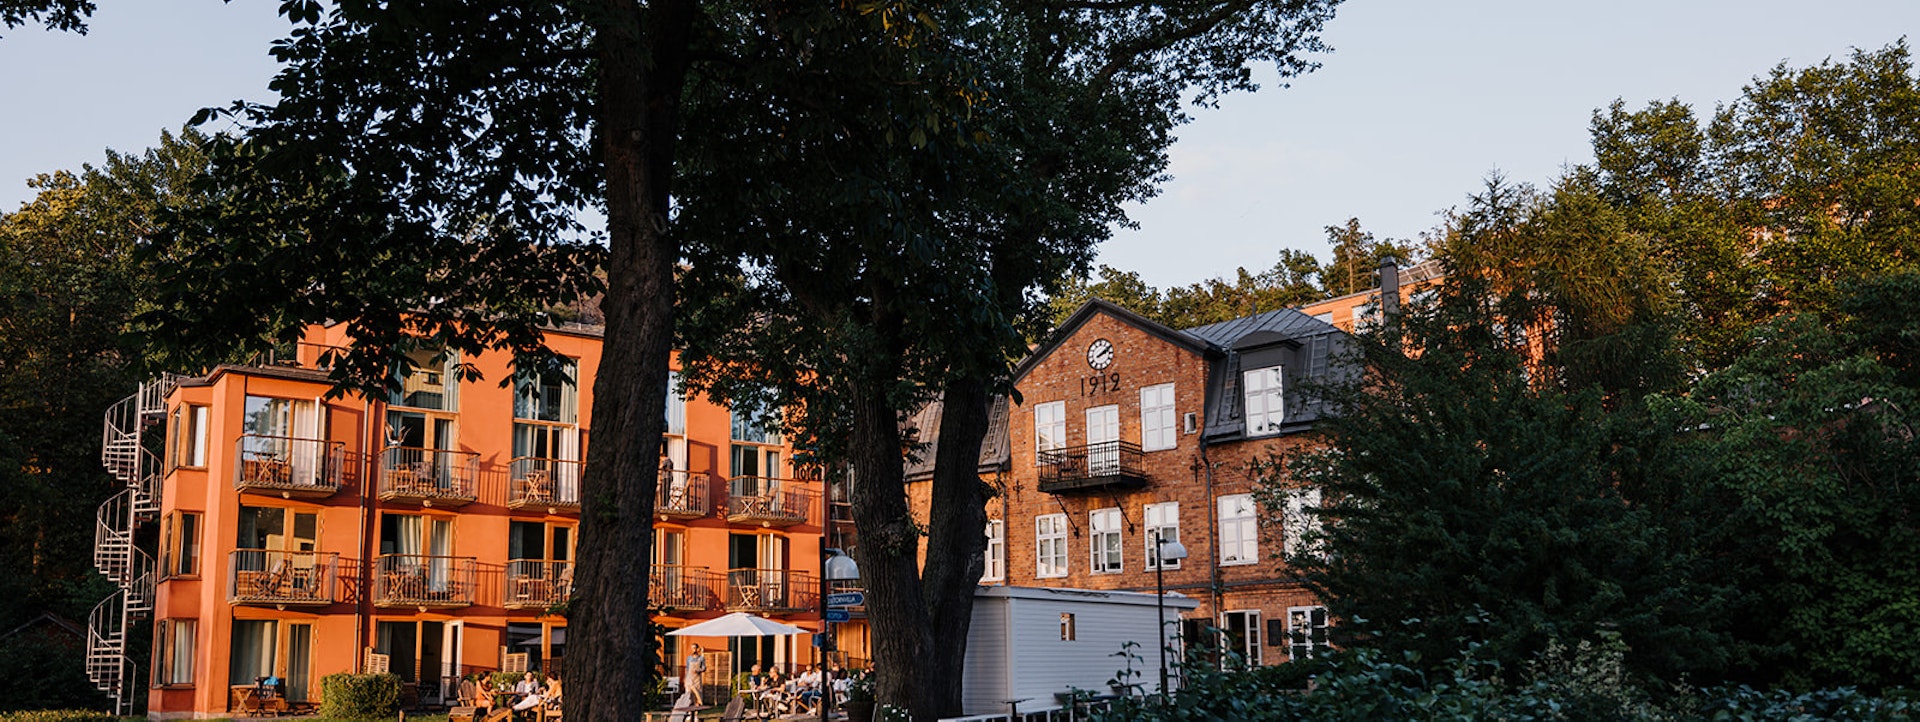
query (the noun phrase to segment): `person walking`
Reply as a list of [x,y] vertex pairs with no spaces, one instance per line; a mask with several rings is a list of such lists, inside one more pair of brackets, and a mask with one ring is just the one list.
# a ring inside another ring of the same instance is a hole
[[704,702],[701,682],[707,667],[707,663],[702,646],[698,644],[692,644],[690,653],[686,660],[682,688],[691,694],[696,706],[704,706]]

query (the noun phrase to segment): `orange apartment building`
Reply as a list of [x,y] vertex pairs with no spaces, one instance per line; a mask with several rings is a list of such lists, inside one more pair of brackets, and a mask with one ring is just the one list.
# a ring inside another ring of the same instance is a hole
[[[327,373],[316,367],[323,349],[350,343],[339,327],[314,327],[290,362],[218,367],[202,377],[171,377],[149,384],[110,411],[102,459],[129,487],[101,508],[95,562],[121,589],[97,608],[90,623],[88,672],[130,712],[143,683],[147,710],[156,719],[225,717],[259,677],[280,676],[291,701],[318,701],[322,676],[339,672],[389,671],[402,677],[422,705],[445,702],[461,674],[492,670],[562,670],[567,642],[564,605],[570,591],[580,508],[579,484],[601,347],[597,328],[551,329],[546,343],[572,361],[575,384],[558,378],[515,377],[504,354],[438,361],[424,351],[388,398],[328,397]],[[653,565],[634,567],[671,629],[730,611],[750,611],[808,628],[818,626],[818,574],[828,510],[820,481],[798,478],[789,445],[708,400],[672,398],[657,508]],[[761,662],[788,665],[810,662],[815,654],[805,638],[767,638],[742,644],[725,638],[697,639],[709,651],[709,684],[724,685],[731,667]],[[152,659],[130,659],[127,638],[135,620],[151,616]],[[678,671],[686,640],[665,637],[668,666]],[[456,362],[472,363],[484,380],[460,381]],[[157,555],[143,550],[157,536]]]
[[[1303,508],[1319,504],[1319,491],[1300,487],[1288,494],[1277,519],[1257,503],[1255,461],[1318,444],[1313,426],[1326,410],[1300,391],[1302,380],[1355,372],[1339,361],[1349,333],[1381,319],[1383,292],[1378,289],[1191,329],[1172,329],[1100,299],[1084,304],[1016,368],[1014,380],[1021,403],[999,403],[981,457],[981,477],[999,491],[988,503],[988,547],[982,584],[1152,592],[1162,570],[1167,588],[1201,602],[1181,620],[1183,639],[1198,640],[1209,625],[1224,632],[1222,643],[1254,664],[1275,664],[1327,650],[1330,620],[1324,607],[1281,559],[1302,541],[1299,532],[1310,520]],[[1437,280],[1437,267],[1429,262],[1402,271],[1388,263],[1381,270],[1387,297],[1400,302]],[[1189,557],[1157,567],[1156,538],[1183,543]],[[937,434],[937,410],[915,417],[923,438]],[[927,513],[927,489],[914,493],[917,513]]]

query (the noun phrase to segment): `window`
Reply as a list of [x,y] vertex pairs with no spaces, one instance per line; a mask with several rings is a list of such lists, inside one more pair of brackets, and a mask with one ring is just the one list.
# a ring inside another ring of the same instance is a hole
[[686,435],[686,400],[681,388],[679,374],[673,371],[669,371],[667,382],[667,429],[666,434]]
[[1248,435],[1260,435],[1277,433],[1284,418],[1284,407],[1282,379],[1282,369],[1277,366],[1245,372],[1243,378],[1244,405]]
[[1062,514],[1051,514],[1036,517],[1036,577],[1045,578],[1065,577],[1068,573],[1067,536],[1066,516]]
[[1093,573],[1117,573],[1123,571],[1123,563],[1121,529],[1121,517],[1119,508],[1096,509],[1089,513],[1091,545],[1090,549],[1091,567]]
[[1319,536],[1321,520],[1310,511],[1321,506],[1321,494],[1319,489],[1293,489],[1285,493],[1285,506],[1282,519],[1283,553],[1290,558],[1303,554],[1322,554]]
[[1333,313],[1330,311],[1316,314],[1312,316],[1314,319],[1331,325],[1333,321]]
[[1291,607],[1288,611],[1288,648],[1290,659],[1297,661],[1330,651],[1331,647],[1328,635],[1329,628],[1327,610],[1322,606],[1311,606],[1307,607]]
[[773,419],[768,418],[756,409],[748,408],[735,408],[730,411],[730,429],[731,437],[734,441],[760,444],[777,445],[782,443],[781,437],[774,429]]
[[198,536],[199,514],[192,512],[176,512],[168,516],[162,527],[161,570],[162,577],[194,576],[199,574],[199,557],[200,544]]
[[982,581],[1003,581],[1005,577],[1005,526],[1002,520],[988,520],[985,531],[987,540]]
[[457,395],[460,364],[457,353],[438,349],[421,349],[407,353],[407,362],[396,367],[397,387],[390,391],[388,401],[390,405],[438,411],[458,411]]
[[1239,656],[1247,667],[1255,666],[1261,664],[1261,613],[1257,610],[1226,611],[1222,616],[1223,650]]
[[1142,451],[1155,451],[1175,448],[1177,441],[1175,402],[1175,384],[1169,383],[1140,389],[1141,441]]
[[1075,615],[1072,613],[1060,613],[1060,637],[1062,641],[1075,641],[1077,638],[1077,628]]
[[209,410],[207,406],[186,405],[176,408],[171,424],[172,432],[171,467],[205,468],[207,461],[208,428]]
[[276,621],[266,620],[235,620],[232,625],[229,680],[243,684],[251,683],[258,678],[275,675],[278,636],[278,626]]
[[570,424],[577,423],[577,362],[567,359],[559,362],[555,368],[540,370],[517,370],[514,379],[514,418],[522,420],[543,421]]
[[[1180,542],[1178,502],[1165,502],[1145,505],[1143,514],[1146,531],[1146,569],[1156,569],[1160,563],[1157,540],[1168,542]],[[1179,559],[1165,561],[1165,569],[1179,569],[1181,564]]]
[[1221,565],[1254,564],[1258,558],[1257,526],[1254,511],[1254,503],[1251,494],[1239,494],[1218,497]]
[[[1065,406],[1063,400],[1038,405],[1034,408],[1035,438],[1036,452],[1041,453],[1066,448],[1066,438]],[[1037,463],[1051,463],[1051,460],[1042,459]]]
[[1357,333],[1366,331],[1378,325],[1381,319],[1381,304],[1377,294],[1368,303],[1354,307],[1352,314],[1354,319],[1354,331]]
[[197,620],[189,619],[162,620],[155,624],[155,644],[153,684],[157,686],[172,685],[189,685],[193,683],[193,672],[194,648],[196,640]]

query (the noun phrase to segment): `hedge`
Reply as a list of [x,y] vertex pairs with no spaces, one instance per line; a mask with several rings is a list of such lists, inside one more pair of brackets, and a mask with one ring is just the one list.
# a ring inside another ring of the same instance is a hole
[[398,710],[402,686],[401,678],[392,674],[362,674],[336,673],[322,679],[323,700],[320,715],[327,718],[350,719],[384,719],[394,717]]

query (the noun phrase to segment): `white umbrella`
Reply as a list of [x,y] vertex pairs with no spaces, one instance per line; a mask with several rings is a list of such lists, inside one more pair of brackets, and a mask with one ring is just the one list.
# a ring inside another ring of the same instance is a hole
[[745,612],[735,612],[710,620],[668,632],[669,635],[678,636],[742,637],[778,636],[804,634],[809,632],[801,628],[767,619]]

